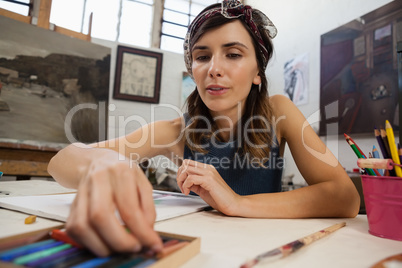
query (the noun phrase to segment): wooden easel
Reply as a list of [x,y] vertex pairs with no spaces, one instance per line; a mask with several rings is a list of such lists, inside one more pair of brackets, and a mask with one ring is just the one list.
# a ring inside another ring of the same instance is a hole
[[[32,177],[51,177],[47,170],[47,166],[50,159],[64,146],[45,143],[32,143],[9,140],[0,140],[0,170],[7,176],[16,176],[17,180],[29,179]],[[29,24],[32,24],[35,17],[37,27],[39,27],[50,30],[50,24],[49,20],[51,10],[52,0],[31,0],[29,15],[25,16],[0,8],[0,16],[4,16],[15,20]],[[92,15],[91,13],[89,26],[89,30],[87,35],[54,25],[52,30],[59,33],[75,38],[87,41],[91,41],[91,35]],[[32,16],[34,9],[37,9],[36,15],[37,16]],[[36,8],[39,4],[39,9]]]
[[16,180],[24,180],[29,179],[32,177],[51,177],[47,171],[48,162],[63,146],[59,144],[55,145],[42,143],[32,143],[17,141],[8,141],[0,140],[0,169],[6,176],[16,176]]

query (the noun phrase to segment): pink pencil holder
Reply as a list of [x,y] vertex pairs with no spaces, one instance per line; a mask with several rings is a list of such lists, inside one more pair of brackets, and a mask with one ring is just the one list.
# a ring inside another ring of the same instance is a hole
[[369,233],[379,237],[402,241],[402,178],[394,177],[362,175],[362,182],[365,204],[369,227]]

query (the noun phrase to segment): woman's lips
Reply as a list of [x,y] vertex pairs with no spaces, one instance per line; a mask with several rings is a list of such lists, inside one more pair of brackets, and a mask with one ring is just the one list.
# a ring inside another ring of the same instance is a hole
[[229,89],[224,87],[218,86],[211,86],[207,87],[207,92],[211,95],[221,95],[227,92],[228,90]]

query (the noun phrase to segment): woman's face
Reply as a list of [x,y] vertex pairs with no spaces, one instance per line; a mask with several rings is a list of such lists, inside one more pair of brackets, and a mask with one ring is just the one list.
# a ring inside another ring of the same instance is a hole
[[250,35],[239,20],[233,20],[233,21],[211,30],[202,35],[192,48],[192,66],[193,76],[196,83],[199,94],[203,101],[210,110],[212,115],[230,114],[236,111],[239,102],[243,108],[247,97],[251,89],[252,84],[261,84],[261,79],[258,73],[258,69],[254,46]]

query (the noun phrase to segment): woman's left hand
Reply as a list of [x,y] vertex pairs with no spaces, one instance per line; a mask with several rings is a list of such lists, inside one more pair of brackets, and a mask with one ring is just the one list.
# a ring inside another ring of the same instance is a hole
[[232,190],[222,178],[215,168],[214,166],[187,159],[184,160],[177,173],[177,182],[181,192],[187,195],[192,191],[198,195],[213,208],[227,215],[232,215],[235,213],[237,205],[241,197]]

